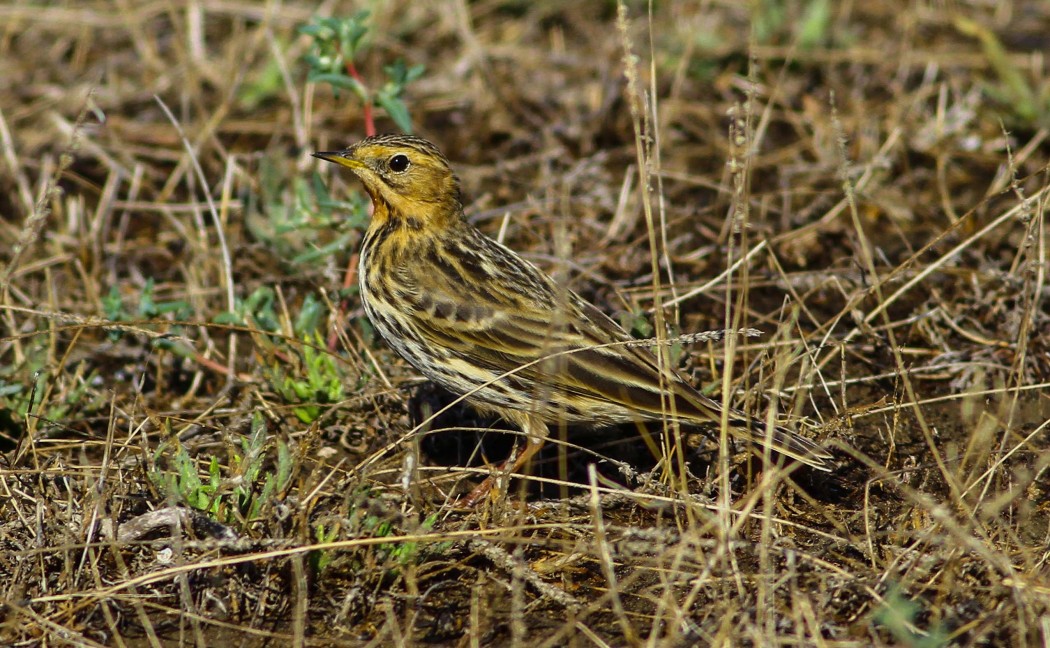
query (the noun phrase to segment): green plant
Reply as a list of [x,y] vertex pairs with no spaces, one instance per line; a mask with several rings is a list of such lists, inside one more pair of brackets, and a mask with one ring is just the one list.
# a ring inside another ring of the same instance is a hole
[[325,349],[324,340],[320,333],[316,332],[303,339],[301,361],[292,371],[287,371],[281,366],[275,367],[272,376],[272,385],[279,395],[286,400],[298,404],[291,409],[298,419],[305,423],[311,423],[319,417],[323,410],[322,406],[342,400],[344,393],[344,377],[339,371],[334,356]]
[[635,338],[644,339],[652,337],[654,333],[654,329],[649,319],[643,311],[639,310],[635,311],[625,311],[620,316],[620,324],[626,330]]
[[1014,119],[1027,127],[1046,126],[1050,121],[1050,84],[1036,85],[1034,81],[1029,81],[1014,63],[999,39],[991,29],[975,21],[963,16],[956,16],[954,24],[959,33],[978,39],[986,59],[998,78],[998,83],[984,83],[984,92],[1004,107]]
[[[334,553],[328,550],[321,549],[309,552],[308,561],[309,565],[314,573],[321,573],[327,568],[334,558]],[[320,544],[326,544],[335,541],[338,536],[340,526],[336,524],[326,528],[322,522],[314,526],[315,539]]]
[[[41,333],[23,347],[21,363],[0,363],[0,431],[7,431],[12,438],[19,435],[26,418],[50,422],[61,422],[73,415],[81,416],[96,411],[103,402],[102,398],[89,389],[97,376],[96,369],[87,369],[87,363],[79,363],[73,371],[57,371],[53,363],[48,335]],[[29,422],[30,430],[36,423]]]
[[[275,58],[271,58],[261,69],[249,71],[244,82],[237,90],[237,99],[243,111],[250,112],[267,102],[279,99],[284,89],[285,82],[281,62]],[[283,50],[285,43],[279,40],[280,46]]]
[[408,83],[420,77],[425,69],[423,65],[407,66],[401,59],[383,67],[386,80],[375,91],[368,86],[355,65],[355,59],[364,48],[368,29],[366,25],[369,13],[366,9],[346,18],[315,18],[313,22],[300,28],[300,32],[312,38],[311,51],[304,57],[309,67],[308,81],[329,84],[337,94],[339,90],[346,90],[356,95],[362,103],[366,135],[375,135],[373,108],[376,104],[383,108],[394,122],[406,133],[412,133],[412,124],[407,108],[401,98]]
[[946,633],[940,625],[927,633],[921,633],[914,628],[914,622],[922,609],[920,604],[904,595],[900,586],[895,584],[889,588],[882,604],[874,613],[874,619],[875,623],[885,628],[898,641],[911,648],[939,648],[948,644],[948,638]]
[[[161,444],[154,456],[155,467],[149,474],[151,481],[165,497],[177,504],[182,504],[206,512],[224,524],[239,523],[243,529],[260,518],[266,507],[274,504],[279,494],[286,489],[291,479],[293,459],[288,445],[279,439],[272,448],[268,442],[265,420],[260,413],[255,413],[252,419],[250,435],[240,438],[240,447],[231,449],[228,463],[225,469],[216,456],[208,458],[207,478],[202,479],[198,471],[198,464],[183,446],[176,441],[173,449],[168,442]],[[267,463],[272,463],[272,468],[266,471]],[[162,467],[169,462],[171,468]]]
[[306,295],[293,326],[293,334],[300,342],[293,350],[283,338],[277,340],[277,349],[273,354],[274,361],[264,367],[264,372],[273,388],[283,399],[294,404],[292,411],[301,422],[312,423],[323,412],[323,406],[340,401],[344,396],[344,386],[348,381],[334,355],[326,349],[321,329],[327,313],[326,305],[312,295]]
[[[644,311],[625,312],[620,315],[620,325],[634,337],[643,340],[655,338],[655,329]],[[669,343],[669,357],[673,366],[678,366],[684,352],[684,346],[681,341],[676,340],[681,333],[677,326],[671,325],[667,336],[667,340],[675,340]]]
[[[116,285],[112,286],[109,292],[101,298],[103,311],[108,319],[115,322],[128,322],[157,319],[169,315],[174,319],[180,321],[188,320],[193,312],[190,304],[184,300],[156,301],[154,279],[148,278],[139,295],[137,306],[132,310],[127,309]],[[157,337],[152,339],[152,344],[158,348],[171,351],[186,357],[192,357],[195,351],[166,337]],[[124,332],[117,330],[111,330],[107,333],[112,341],[120,340]],[[176,325],[168,332],[174,336],[180,335],[181,327]]]
[[348,380],[334,354],[326,350],[322,333],[328,310],[326,304],[312,294],[306,294],[292,328],[292,337],[275,335],[281,331],[280,316],[276,311],[277,297],[273,288],[262,286],[238,303],[236,311],[222,313],[214,319],[216,323],[251,327],[265,334],[255,336],[259,350],[267,352],[268,362],[263,362],[262,371],[275,392],[286,401],[294,404],[292,411],[301,422],[312,423],[323,412],[324,406],[342,400]]
[[261,286],[255,290],[246,298],[237,300],[235,311],[227,311],[219,314],[212,319],[217,324],[229,324],[239,326],[246,326],[250,324],[260,330],[273,333],[280,330],[280,317],[275,308],[276,300],[276,292],[268,286]]
[[760,43],[770,43],[775,41],[785,32],[790,32],[790,37],[803,51],[826,45],[835,35],[841,39],[842,34],[835,34],[832,28],[832,3],[828,0],[801,0],[801,2],[789,2],[785,0],[760,0],[753,5],[752,22],[755,39]]
[[[415,560],[419,551],[419,543],[414,541],[404,541],[396,543],[382,543],[377,546],[377,559],[383,563],[390,564],[393,569],[399,569],[409,564]],[[383,519],[373,514],[367,514],[361,522],[362,530],[365,536],[376,538],[384,538],[395,534],[395,529],[389,520]],[[423,533],[432,529],[437,520],[437,515],[433,514],[422,521],[416,533]]]

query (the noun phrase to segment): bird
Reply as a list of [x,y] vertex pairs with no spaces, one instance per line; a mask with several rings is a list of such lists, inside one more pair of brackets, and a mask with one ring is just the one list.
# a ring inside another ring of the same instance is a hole
[[[484,234],[466,219],[460,183],[448,160],[432,142],[409,134],[372,135],[340,151],[312,153],[315,157],[347,168],[357,176],[374,207],[359,250],[359,296],[370,323],[390,347],[426,377],[484,413],[497,415],[524,432],[525,445],[510,456],[503,469],[514,475],[541,449],[552,425],[564,424],[600,428],[632,422],[668,420],[670,411],[681,424],[720,422],[723,405],[700,393],[675,370],[661,364],[653,351],[641,345],[608,315],[509,248]],[[729,434],[745,441],[758,453],[767,442],[772,452],[829,473],[831,454],[817,443],[786,428],[766,425],[733,408],[728,411]],[[475,507],[497,483],[491,475],[460,502]]]

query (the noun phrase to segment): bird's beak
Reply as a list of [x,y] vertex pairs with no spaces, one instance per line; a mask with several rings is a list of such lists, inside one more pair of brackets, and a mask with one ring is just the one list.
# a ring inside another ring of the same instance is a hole
[[314,157],[341,165],[353,169],[361,169],[366,167],[363,163],[355,159],[346,156],[347,151],[337,151],[333,152],[319,152],[311,153]]

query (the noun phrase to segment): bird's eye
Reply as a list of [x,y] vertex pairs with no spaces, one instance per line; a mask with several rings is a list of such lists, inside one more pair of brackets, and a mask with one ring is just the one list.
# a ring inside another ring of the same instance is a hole
[[410,166],[410,160],[405,154],[398,154],[389,159],[388,165],[391,171],[398,173],[403,172]]

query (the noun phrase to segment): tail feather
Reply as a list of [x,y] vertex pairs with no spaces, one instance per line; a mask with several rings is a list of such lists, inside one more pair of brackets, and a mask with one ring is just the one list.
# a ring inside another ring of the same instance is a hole
[[[728,421],[731,434],[748,442],[758,451],[767,444],[773,452],[790,458],[820,471],[831,472],[832,468],[829,460],[834,458],[827,450],[817,443],[781,426],[774,426],[770,431],[762,421],[750,417],[739,410],[730,409]],[[696,422],[713,421],[717,422],[721,420],[721,405],[682,382],[678,386],[677,395],[678,415],[684,420],[692,420]]]
[[768,443],[773,452],[789,457],[815,469],[830,473],[832,468],[829,461],[833,456],[823,447],[815,442],[781,426],[774,426],[771,430],[762,422],[742,416],[730,420],[730,425],[740,431],[740,435],[759,448]]

